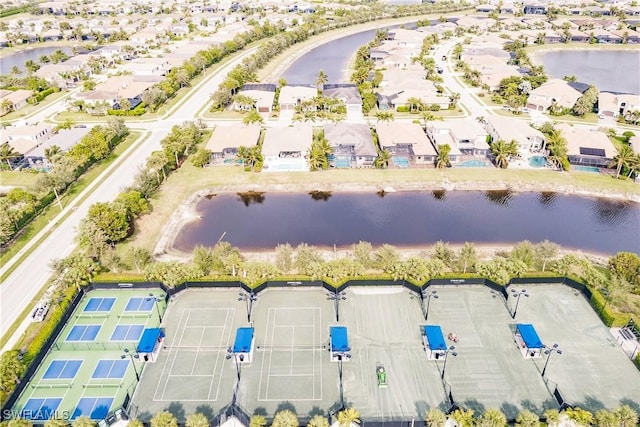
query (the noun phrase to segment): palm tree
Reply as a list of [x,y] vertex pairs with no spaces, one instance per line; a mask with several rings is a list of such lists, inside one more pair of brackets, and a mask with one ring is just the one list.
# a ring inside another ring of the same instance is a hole
[[619,421],[619,427],[629,427],[636,426],[639,420],[638,415],[629,405],[622,405],[614,410],[614,412]]
[[53,145],[53,146],[45,148],[44,153],[45,157],[48,161],[50,163],[54,163],[58,157],[59,158],[62,154],[62,151],[59,146],[55,145]]
[[453,93],[449,96],[450,104],[450,108],[453,109],[457,106],[457,102],[458,102],[461,96],[460,93],[459,93],[455,92],[457,93]]
[[307,159],[309,164],[310,170],[313,171],[323,170],[327,168],[328,164],[327,156],[317,144],[314,144],[311,148],[307,155]]
[[187,426],[185,427],[209,427],[210,425],[209,421],[205,415],[201,413],[197,413],[187,416],[185,425]]
[[451,148],[447,143],[442,145],[438,145],[436,167],[440,169],[443,168],[450,167],[451,165],[449,155]]
[[393,112],[389,111],[378,111],[374,114],[378,122],[382,121],[385,122],[393,121],[394,120],[394,116]]
[[465,242],[463,248],[461,248],[459,256],[459,263],[463,265],[463,273],[466,273],[468,267],[473,267],[477,261],[477,256],[474,244],[469,242]]
[[538,415],[529,410],[524,410],[518,414],[516,418],[516,422],[515,427],[539,427],[540,423]]
[[321,415],[315,415],[315,416],[311,418],[309,422],[307,423],[307,427],[329,427],[329,423],[326,417],[325,417]]
[[239,146],[236,153],[236,160],[241,161],[243,166],[247,165],[249,160],[249,148],[245,146]]
[[517,146],[516,142],[512,140],[511,142],[507,143],[503,140],[499,140],[491,144],[491,149],[492,153],[495,157],[495,161],[496,165],[500,168],[506,169],[508,166],[510,157],[517,154]]
[[492,408],[488,408],[483,414],[478,421],[477,425],[480,427],[504,427],[507,425],[507,421],[506,417],[500,410]]
[[11,161],[10,160],[21,156],[18,152],[16,152],[15,150],[12,146],[7,143],[5,143],[0,146],[0,162],[2,161],[6,161],[6,162],[9,167],[9,169],[12,169]]
[[267,424],[266,416],[265,418],[263,415],[256,414],[256,415],[251,416],[249,423],[249,427],[265,427]]
[[354,424],[360,424],[360,418],[359,420],[360,415],[358,411],[352,407],[351,408],[347,408],[339,412],[337,416],[337,419],[340,427],[350,427]]
[[244,111],[254,109],[255,104],[256,100],[247,95],[241,94],[243,93],[238,93],[233,97],[233,101],[237,104],[240,109]]
[[380,150],[379,152],[378,150],[378,155],[374,162],[375,166],[375,167],[383,169],[388,167],[392,157],[392,154],[387,150]]
[[409,108],[410,112],[412,112],[417,109],[417,110],[421,110],[423,106],[423,103],[421,99],[417,97],[411,97],[407,99],[407,103],[409,104]]
[[326,73],[325,73],[323,69],[320,69],[317,74],[316,83],[318,90],[322,90],[323,85],[327,83],[328,81],[328,77]]
[[629,145],[624,144],[617,149],[617,153],[610,164],[611,167],[615,166],[617,169],[616,178],[619,178],[621,171],[623,167],[629,167],[632,162],[634,157],[634,153],[632,149]]
[[166,180],[166,171],[165,169],[168,164],[168,160],[166,154],[162,151],[153,151],[147,160],[147,166],[156,173],[158,184],[162,182],[160,178],[160,171],[162,172],[163,180]]
[[249,113],[244,116],[242,121],[244,125],[255,123],[263,124],[264,123],[264,119],[263,118],[257,110],[253,109],[249,112]]
[[431,408],[426,412],[425,417],[426,427],[444,427],[447,421],[447,417],[444,412],[437,408]]
[[272,424],[272,427],[298,427],[299,423],[297,415],[293,411],[286,409],[288,410],[282,410],[275,414]]
[[1,101],[0,102],[0,111],[4,114],[2,115],[7,114],[13,110],[14,106],[13,102],[6,98]]

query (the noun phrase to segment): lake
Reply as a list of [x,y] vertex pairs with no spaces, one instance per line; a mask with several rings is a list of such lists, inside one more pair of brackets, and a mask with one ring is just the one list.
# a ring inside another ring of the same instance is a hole
[[1,58],[0,61],[0,74],[5,75],[10,73],[13,66],[17,66],[21,71],[25,71],[24,63],[28,60],[32,60],[37,63],[39,63],[39,58],[43,55],[49,55],[53,53],[57,50],[61,50],[71,57],[72,51],[71,47],[53,46],[49,46],[47,47],[37,47],[15,52]]
[[552,77],[561,79],[568,75],[575,75],[578,82],[594,85],[601,91],[624,93],[640,94],[640,53],[636,50],[607,50],[586,49],[582,50],[554,50],[540,54],[540,60],[544,66],[546,74]]
[[387,193],[382,197],[376,193],[257,193],[252,195],[223,193],[202,198],[195,207],[202,218],[186,225],[178,233],[174,242],[174,248],[188,253],[197,245],[213,246],[224,235],[223,240],[244,250],[271,250],[279,243],[298,244],[302,242],[312,245],[327,247],[345,247],[362,240],[377,246],[386,243],[401,247],[413,247],[433,244],[439,240],[452,243],[474,242],[478,244],[511,244],[526,240],[536,243],[546,239],[556,242],[564,247],[605,254],[613,254],[619,251],[629,251],[640,253],[640,204],[601,198],[591,198],[549,193],[512,193],[508,191],[488,191],[416,192]]

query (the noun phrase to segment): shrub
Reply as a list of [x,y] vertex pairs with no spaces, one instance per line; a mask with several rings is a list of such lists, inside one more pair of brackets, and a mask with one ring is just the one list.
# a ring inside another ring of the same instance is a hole
[[403,106],[398,106],[396,109],[397,112],[409,112],[409,106],[407,106],[401,105]]

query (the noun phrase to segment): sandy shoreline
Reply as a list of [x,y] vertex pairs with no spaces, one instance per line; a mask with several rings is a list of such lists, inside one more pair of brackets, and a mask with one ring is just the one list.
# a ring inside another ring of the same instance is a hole
[[[529,183],[520,184],[516,187],[499,182],[478,184],[471,182],[444,183],[440,186],[426,185],[422,183],[399,182],[386,185],[377,185],[357,183],[342,183],[335,185],[299,184],[243,185],[222,186],[198,191],[186,200],[172,215],[164,227],[153,252],[155,259],[163,261],[189,261],[192,255],[173,248],[175,237],[186,224],[201,218],[195,207],[202,198],[211,194],[249,192],[307,192],[316,191],[339,192],[363,192],[432,191],[510,191],[514,193],[539,192],[550,192],[587,197],[605,198],[640,203],[640,194],[635,194],[631,198],[625,195],[598,191],[590,191],[558,187],[549,188]],[[490,259],[500,252],[510,250],[513,244],[474,244],[478,250],[480,259]],[[574,253],[581,254],[597,264],[605,265],[610,254],[592,253],[570,248],[562,248],[562,253]],[[275,254],[273,250],[264,250],[260,251],[241,252],[249,261],[275,261]],[[434,245],[424,245],[398,248],[405,257],[418,255],[431,249]],[[346,256],[350,249],[340,248],[334,252],[333,248],[320,248],[326,260]],[[451,244],[452,249],[458,250],[463,245]]]

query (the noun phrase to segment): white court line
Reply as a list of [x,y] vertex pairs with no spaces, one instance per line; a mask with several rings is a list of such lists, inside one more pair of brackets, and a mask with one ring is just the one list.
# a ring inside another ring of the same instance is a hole
[[[226,344],[229,344],[232,331],[232,327],[231,326],[235,317],[236,308],[226,308],[225,327],[228,332],[227,333]],[[207,397],[211,399],[211,392],[213,388],[214,380],[216,376],[215,374],[218,368],[218,364],[223,353],[222,351],[219,351],[216,357],[214,369],[212,373],[212,379],[209,391]],[[221,364],[220,373],[218,376],[218,384],[216,388],[215,398],[213,400],[217,400],[219,394],[224,368],[224,362],[225,358],[223,358]],[[223,344],[224,329],[220,336],[220,340],[219,344]],[[230,312],[231,314],[231,321],[228,320]]]
[[[160,377],[161,379],[158,383],[154,397],[154,401],[163,401],[165,392],[170,378],[174,363],[177,358],[177,351],[170,350],[168,355]],[[174,357],[166,377],[165,384],[159,399],[156,399],[161,382],[162,384],[162,379],[165,375],[165,371],[170,362],[172,353]],[[183,323],[184,317],[186,310],[184,310],[181,315],[178,324],[178,331],[180,328]],[[178,341],[178,345],[182,340],[184,333],[184,328],[182,328],[182,333]]]
[[313,373],[307,374],[296,374],[290,373],[292,374],[269,374],[270,377],[305,377],[314,376],[314,374]]
[[202,344],[202,340],[204,336],[206,328],[207,327],[201,327],[202,329],[201,336],[196,350],[196,354],[194,360],[191,372],[192,376],[193,375],[197,364],[197,360],[200,352],[200,347]]

